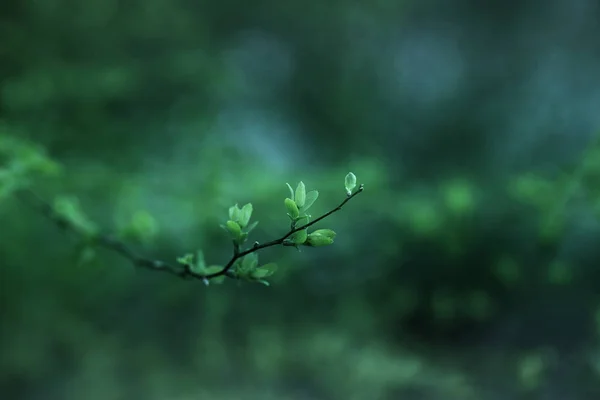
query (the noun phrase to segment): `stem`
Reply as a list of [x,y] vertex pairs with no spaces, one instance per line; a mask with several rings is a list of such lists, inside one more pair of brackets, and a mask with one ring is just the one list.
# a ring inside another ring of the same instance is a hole
[[[120,240],[109,234],[96,233],[89,239],[92,243],[112,251],[127,259],[135,266],[154,270],[163,271],[182,278],[192,278],[202,280],[206,285],[211,278],[222,276],[236,278],[231,269],[237,260],[247,255],[269,247],[283,244],[286,239],[295,233],[313,225],[341,209],[349,201],[365,188],[361,184],[356,191],[344,199],[338,206],[312,221],[298,227],[292,227],[289,232],[280,238],[262,244],[255,242],[251,248],[241,251],[239,244],[233,242],[233,254],[231,258],[221,271],[206,275],[196,273],[192,270],[190,265],[177,264],[173,265],[160,260],[146,258],[139,255]],[[27,190],[28,196],[22,191],[16,194],[19,200],[31,207],[36,209],[67,233],[72,233],[86,237],[90,234],[83,231],[77,226],[54,210],[52,206],[37,196],[34,192]]]
[[345,198],[338,206],[312,221],[298,227],[293,228],[286,234],[280,238],[269,242],[257,245],[256,243],[251,248],[233,255],[229,262],[227,264],[222,270],[215,273],[204,276],[205,278],[209,279],[223,275],[227,273],[238,259],[256,251],[266,248],[278,245],[282,245],[287,238],[300,230],[305,229],[313,225],[334,213],[341,210],[344,205],[354,197],[364,190],[364,185],[361,184],[355,192]]

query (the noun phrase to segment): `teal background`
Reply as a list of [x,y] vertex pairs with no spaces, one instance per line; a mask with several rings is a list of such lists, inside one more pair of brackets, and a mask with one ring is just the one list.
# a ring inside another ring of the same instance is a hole
[[[600,102],[600,7],[595,1],[349,1],[131,0],[4,0],[0,6],[0,390],[9,399],[283,400],[600,399],[600,276],[599,262]],[[76,196],[84,215],[105,231],[124,232],[134,215],[145,226],[126,242],[146,256],[174,263],[177,257],[202,249],[209,264],[225,264],[231,253],[229,240],[221,228],[230,205],[252,202],[259,225],[249,239],[264,242],[284,235],[289,224],[283,201],[288,192],[285,184],[301,181],[321,194],[310,213],[323,214],[343,201],[345,173],[353,171],[366,190],[317,226],[338,232],[334,246],[313,249],[271,248],[260,252],[261,260],[280,265],[270,287],[228,280],[222,285],[209,285],[135,267],[105,249],[86,250],[79,237],[64,234],[55,224],[18,200],[13,189],[25,184],[50,203],[58,196]]]

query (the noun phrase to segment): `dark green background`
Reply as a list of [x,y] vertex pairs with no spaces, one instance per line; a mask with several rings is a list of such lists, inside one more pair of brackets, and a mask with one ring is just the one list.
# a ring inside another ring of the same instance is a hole
[[[318,226],[338,232],[335,246],[313,249],[273,248],[261,252],[261,260],[277,262],[281,266],[270,287],[233,281],[211,286],[133,267],[120,257],[100,249],[89,263],[78,262],[80,242],[8,194],[0,198],[0,389],[10,399],[285,400],[486,399],[600,399],[600,223],[600,145],[600,7],[596,1],[376,1],[102,0],[4,0],[0,6],[0,167],[0,187],[7,191],[7,175],[32,178],[33,190],[49,201],[60,195],[76,195],[85,214],[105,230],[119,231],[136,212],[149,212],[158,229],[150,241],[130,244],[148,256],[172,262],[179,256],[202,248],[209,264],[225,263],[230,255],[229,240],[219,227],[232,204],[252,202],[259,225],[250,240],[268,241],[286,233],[285,184],[301,181],[322,194],[310,213],[324,213],[344,199],[344,174],[353,170],[366,191]],[[17,153],[6,137],[35,143],[62,167],[60,176],[34,173],[31,154]]]

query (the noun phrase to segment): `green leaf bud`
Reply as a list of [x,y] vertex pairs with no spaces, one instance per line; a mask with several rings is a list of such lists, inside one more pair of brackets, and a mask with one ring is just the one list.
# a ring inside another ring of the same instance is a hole
[[299,217],[299,211],[298,207],[294,201],[290,198],[286,198],[284,202],[290,217],[291,218],[295,220]]
[[352,194],[352,190],[356,187],[356,176],[351,172],[350,172],[346,175],[345,180],[345,187],[347,195],[349,196]]
[[309,234],[307,240],[305,244],[309,246],[317,247],[329,245],[333,243],[335,238],[336,234],[333,230],[329,229],[319,229]]
[[306,190],[305,185],[301,180],[300,182],[297,186],[295,193],[295,202],[298,208],[300,208],[304,207],[306,199]]

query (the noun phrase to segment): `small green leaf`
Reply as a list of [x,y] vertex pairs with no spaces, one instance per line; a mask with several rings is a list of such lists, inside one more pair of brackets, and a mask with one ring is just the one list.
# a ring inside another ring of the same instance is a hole
[[241,229],[240,225],[236,222],[232,220],[228,220],[226,223],[226,227],[234,239],[239,240],[239,239],[241,235]]
[[299,217],[299,211],[298,207],[294,201],[290,198],[286,198],[284,202],[288,212],[288,214],[291,218],[295,220]]
[[306,190],[305,185],[301,180],[297,187],[295,193],[295,202],[298,208],[300,208],[304,207],[306,199]]
[[309,191],[306,195],[306,200],[304,206],[302,207],[302,211],[305,212],[310,208],[317,199],[320,193],[316,190],[311,190],[313,191]]
[[246,233],[248,234],[252,232],[256,227],[258,225],[258,221],[255,221],[246,227]]
[[296,232],[289,237],[290,242],[291,242],[296,245],[298,245],[302,244],[306,241],[308,236],[307,231],[307,229],[303,229],[301,230]]
[[250,253],[244,257],[241,264],[241,268],[245,271],[252,271],[257,268],[258,262],[258,257],[257,253]]
[[356,187],[356,176],[351,172],[350,172],[346,175],[345,180],[345,187],[347,195],[349,196],[352,194],[352,190]]
[[90,220],[87,217],[80,208],[78,199],[76,197],[64,196],[58,196],[54,202],[54,211],[59,215],[64,218],[78,230],[82,235],[93,236],[97,233],[97,229],[94,223]]
[[[209,275],[215,273],[219,273],[224,270],[224,266],[218,265],[210,265],[212,266],[205,267],[203,270],[202,274],[205,275]],[[225,275],[221,275],[221,276],[214,277],[210,279],[210,282],[213,283],[217,284],[221,284],[225,281],[226,277]]]
[[201,275],[206,275],[206,266],[203,253],[200,249],[196,254],[196,258],[194,261],[194,256],[191,254],[187,254],[183,257],[178,258],[178,262],[182,264],[187,265],[191,271],[193,273]]
[[256,253],[250,253],[244,257],[240,260],[237,260],[233,267],[233,270],[237,278],[243,280],[252,280],[251,275],[252,271],[255,270],[258,263],[258,257]]
[[238,222],[241,228],[245,228],[248,224],[251,217],[253,211],[253,207],[251,203],[247,203],[249,204],[244,205],[240,211],[239,214],[239,218]]
[[186,264],[189,266],[189,270],[194,274],[203,275],[205,275],[205,269],[195,264]]
[[181,257],[179,257],[177,258],[177,262],[184,265],[192,265],[194,262],[194,255],[190,253],[188,253]]
[[240,213],[241,211],[236,203],[235,205],[230,207],[229,210],[229,219],[233,221],[238,222],[240,218]]
[[290,184],[288,183],[286,183],[287,186],[289,190],[290,194],[289,198],[293,199],[295,197],[294,195],[294,191]]
[[206,266],[204,255],[202,250],[198,250],[196,254],[196,260],[195,264],[199,267],[201,268],[205,268]]
[[330,229],[319,229],[309,234],[305,245],[316,247],[324,246],[332,244],[336,235],[334,231]]
[[270,286],[270,283],[267,281],[261,279],[257,279],[259,280],[256,280],[256,282],[260,283],[266,286]]
[[203,273],[204,275],[208,275],[216,273],[220,273],[224,268],[224,266],[218,265],[211,265],[209,266],[205,266],[203,269]]
[[134,213],[128,226],[124,230],[124,235],[130,236],[143,242],[148,242],[157,236],[159,228],[156,219],[149,213],[147,211],[139,210]]
[[273,275],[277,270],[278,269],[277,264],[273,263],[269,263],[255,269],[255,270],[251,272],[251,277],[257,279],[265,278]]

